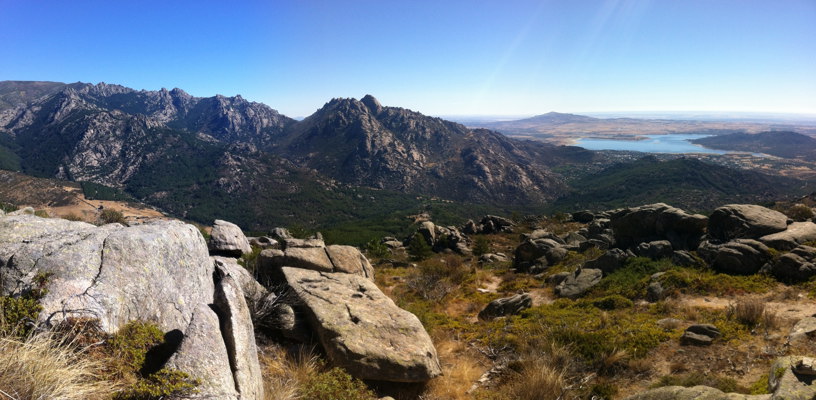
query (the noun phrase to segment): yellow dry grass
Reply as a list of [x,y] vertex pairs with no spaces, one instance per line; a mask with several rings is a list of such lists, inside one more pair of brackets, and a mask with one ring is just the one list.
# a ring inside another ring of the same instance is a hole
[[97,372],[103,366],[98,362],[71,348],[70,345],[61,344],[49,334],[41,334],[22,339],[10,336],[0,338],[0,400],[58,399],[71,400],[103,398],[118,389],[113,383],[100,381]]
[[443,370],[443,375],[430,382],[424,398],[439,400],[463,400],[473,398],[466,391],[476,382],[487,369],[476,354],[463,342],[443,337],[434,340]]

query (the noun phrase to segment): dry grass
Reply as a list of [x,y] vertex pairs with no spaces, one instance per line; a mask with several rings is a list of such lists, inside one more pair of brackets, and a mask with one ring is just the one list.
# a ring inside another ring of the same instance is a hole
[[775,329],[779,326],[780,320],[775,310],[766,307],[765,301],[758,299],[745,299],[729,305],[726,311],[727,316],[734,319],[744,325],[750,328],[754,328],[761,326],[767,331]]
[[0,400],[55,399],[73,400],[103,398],[118,389],[112,383],[100,381],[97,373],[102,365],[66,344],[61,344],[52,335],[43,334],[21,339],[9,336],[0,338]]
[[472,398],[468,391],[487,369],[482,364],[479,357],[475,355],[473,351],[469,349],[465,343],[447,338],[435,338],[434,342],[442,365],[443,375],[431,381],[423,398],[443,400],[464,400]]
[[526,362],[523,368],[503,389],[509,396],[509,398],[519,400],[555,400],[562,399],[566,392],[567,384],[564,371],[554,366],[545,358],[537,358]]
[[301,398],[298,392],[300,387],[309,377],[314,375],[320,369],[319,358],[311,348],[302,348],[294,354],[289,354],[280,346],[268,346],[263,349],[258,358],[262,367],[262,373],[264,378],[265,400],[297,400]]

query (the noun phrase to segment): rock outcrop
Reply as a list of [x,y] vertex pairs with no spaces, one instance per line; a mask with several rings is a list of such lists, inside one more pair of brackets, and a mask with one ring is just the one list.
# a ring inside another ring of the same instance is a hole
[[485,215],[477,224],[470,219],[461,229],[462,232],[469,235],[476,234],[491,234],[508,232],[512,232],[515,225],[515,223],[508,219],[492,215]]
[[599,283],[603,275],[602,271],[598,269],[582,268],[569,275],[555,287],[554,291],[556,295],[563,297],[572,298],[579,297],[592,287]]
[[221,220],[215,220],[212,229],[208,245],[210,252],[216,255],[221,255],[239,257],[244,254],[250,254],[252,251],[249,241],[238,226],[229,222]]
[[332,364],[343,368],[356,378],[400,382],[423,382],[441,374],[441,368],[432,341],[416,316],[399,308],[369,280],[359,275],[317,271],[283,266],[282,274],[304,310],[311,326],[316,332],[320,342]]
[[[129,321],[136,320],[151,321],[170,336],[180,338],[179,348],[170,358],[169,365],[195,376],[207,379],[197,395],[201,398],[225,398],[260,399],[262,383],[259,367],[241,376],[246,385],[237,387],[236,361],[229,351],[231,342],[247,344],[241,357],[257,365],[257,354],[247,308],[238,285],[234,283],[233,294],[217,301],[214,260],[210,259],[204,239],[195,227],[178,221],[154,221],[130,227],[113,224],[97,227],[86,223],[19,215],[0,217],[0,296],[18,296],[42,284],[47,294],[39,301],[43,309],[37,322],[43,327],[50,327],[69,317],[85,317],[98,319],[103,330],[112,334]],[[231,322],[231,329],[221,330],[217,313],[228,315],[244,315],[248,318]],[[250,385],[256,389],[246,391]]]
[[769,248],[760,242],[752,239],[736,239],[721,245],[705,242],[697,249],[698,253],[705,260],[716,270],[722,272],[732,274],[748,275],[756,273],[771,260],[772,256]]
[[526,309],[532,307],[533,302],[531,297],[527,292],[509,297],[497,299],[492,301],[478,314],[478,318],[484,320],[488,320],[503,316],[517,314]]
[[556,264],[563,260],[567,254],[567,250],[563,245],[563,241],[554,234],[552,238],[548,236],[541,236],[545,233],[540,233],[539,235],[531,236],[523,242],[515,249],[514,256],[514,268],[520,272],[531,272],[535,273],[540,272],[548,267]]
[[801,245],[782,255],[771,265],[771,273],[778,279],[787,282],[804,282],[816,275],[816,248],[808,246]]
[[657,240],[668,240],[674,249],[695,249],[705,231],[708,218],[702,215],[688,213],[683,210],[661,203],[657,203],[622,210],[611,213],[609,223],[614,233],[617,246],[621,248],[632,248],[643,242],[649,242]]
[[787,228],[788,218],[780,212],[756,205],[738,204],[731,204],[716,209],[708,219],[708,235],[714,239],[724,242],[734,239],[757,239],[761,237],[783,231]]
[[790,250],[804,243],[816,241],[816,223],[809,222],[795,222],[790,225],[783,231],[768,235],[762,236],[758,240],[770,247],[779,250]]
[[273,280],[282,281],[280,270],[283,266],[326,272],[336,272],[356,274],[372,280],[374,279],[374,270],[367,258],[356,248],[351,246],[334,245],[326,246],[322,240],[316,239],[288,239],[284,241],[284,250],[270,249],[261,251],[259,258],[259,267],[262,273],[271,276]]

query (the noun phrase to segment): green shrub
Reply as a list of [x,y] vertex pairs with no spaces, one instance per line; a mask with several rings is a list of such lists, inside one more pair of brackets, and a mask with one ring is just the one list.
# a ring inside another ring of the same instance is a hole
[[688,294],[715,295],[722,296],[749,293],[763,293],[773,289],[778,282],[768,275],[758,274],[743,276],[737,276],[718,273],[708,269],[686,268],[677,268],[666,271],[658,280],[667,291],[676,291]]
[[50,216],[48,212],[45,210],[41,209],[39,210],[35,210],[34,215],[43,218],[50,218]]
[[386,245],[375,239],[372,239],[366,243],[365,248],[365,252],[368,257],[379,258],[384,258],[390,255],[390,251]]
[[490,252],[490,242],[486,237],[482,236],[477,236],[474,242],[472,251],[475,256],[480,256]]
[[118,393],[114,398],[116,400],[159,400],[169,398],[185,398],[197,392],[196,387],[202,383],[199,380],[191,378],[188,374],[181,371],[169,369],[162,369],[140,380],[131,387],[122,392]]
[[433,252],[430,246],[421,234],[415,234],[411,240],[407,249],[408,254],[410,255],[412,260],[416,261],[420,261],[426,259],[431,256]]
[[125,225],[126,225],[125,219],[122,213],[118,211],[109,209],[105,209],[100,213],[99,220],[101,224],[119,223]]
[[42,309],[42,307],[37,299],[26,297],[12,297],[2,296],[0,299],[0,335],[16,334],[24,337],[28,335],[33,328]]
[[769,379],[769,374],[765,373],[758,378],[748,389],[748,394],[756,395],[767,394],[771,394],[768,383]]
[[640,298],[645,296],[650,276],[654,273],[667,270],[673,267],[670,261],[664,260],[655,261],[647,258],[639,257],[629,259],[623,267],[609,274],[601,280],[602,281],[590,291],[590,295],[597,296],[620,295],[629,299]]
[[255,273],[257,269],[258,257],[263,248],[252,246],[252,250],[249,254],[244,254],[238,259],[237,263],[242,266],[250,272]]
[[194,393],[200,381],[181,371],[163,368],[156,371],[148,371],[146,367],[149,362],[148,357],[149,352],[164,344],[164,333],[154,324],[142,321],[131,321],[119,329],[106,343],[107,349],[113,362],[111,374],[115,376],[136,376],[136,383],[115,395],[114,400],[158,400],[170,397],[183,397]]
[[594,307],[604,310],[614,310],[626,308],[630,308],[634,305],[632,301],[620,295],[611,295],[600,298],[592,300],[591,303]]
[[19,210],[18,209],[18,207],[12,204],[8,203],[0,202],[0,211],[7,213],[15,211]]
[[145,363],[147,352],[151,349],[161,344],[164,339],[164,333],[154,324],[142,321],[131,321],[119,329],[119,331],[110,338],[107,343],[115,358],[121,363],[122,369],[129,372],[138,371],[142,368]]
[[313,400],[372,400],[378,397],[361,381],[351,376],[345,371],[339,368],[334,368],[328,371],[311,375],[302,385],[300,389],[301,398]]

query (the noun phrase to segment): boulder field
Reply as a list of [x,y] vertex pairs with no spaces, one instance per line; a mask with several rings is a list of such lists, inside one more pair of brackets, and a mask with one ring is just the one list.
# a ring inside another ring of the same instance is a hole
[[[442,373],[434,345],[418,319],[397,306],[373,284],[373,269],[368,261],[357,249],[349,246],[325,246],[321,240],[282,239],[282,249],[267,249],[261,259],[261,273],[280,277],[284,286],[266,287],[233,259],[252,250],[238,226],[217,220],[208,244],[196,227],[176,220],[157,220],[134,226],[112,224],[101,226],[19,213],[15,215],[0,215],[0,295],[16,297],[44,288],[37,328],[43,331],[70,317],[95,318],[105,332],[113,333],[132,320],[151,321],[163,331],[173,353],[167,355],[165,366],[185,372],[202,381],[194,398],[263,399],[264,391],[252,312],[261,303],[277,304],[281,311],[272,317],[289,319],[288,336],[299,335],[298,340],[307,341],[316,335],[333,365],[344,367],[355,377],[383,381],[424,382]],[[294,294],[291,306],[280,300],[276,291],[290,290]]]

